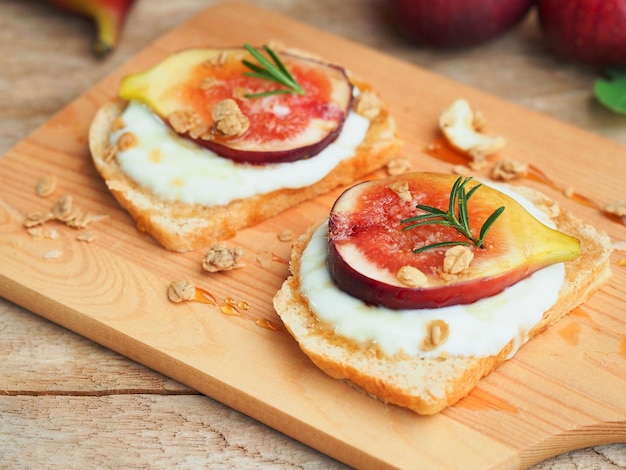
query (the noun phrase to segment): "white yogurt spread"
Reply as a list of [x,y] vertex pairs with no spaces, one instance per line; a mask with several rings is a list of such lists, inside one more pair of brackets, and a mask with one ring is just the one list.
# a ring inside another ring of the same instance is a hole
[[[356,149],[364,139],[369,127],[369,120],[351,111],[348,115],[338,138],[313,158],[278,164],[256,165],[237,163],[178,136],[144,105],[131,101],[122,116],[125,127],[111,134],[110,141],[113,145],[124,131],[133,133],[138,141],[137,145],[117,153],[117,159],[122,170],[132,179],[164,199],[207,205],[224,205],[234,200],[246,198],[284,188],[299,188],[311,185],[322,179],[340,162],[353,156]],[[284,109],[276,109],[277,114],[284,113]]]
[[[326,265],[328,224],[323,224],[317,230],[302,255],[300,271],[301,291],[307,298],[311,308],[320,320],[327,323],[337,334],[361,343],[376,343],[385,354],[391,355],[402,350],[407,354],[433,358],[441,355],[482,356],[498,354],[512,339],[514,346],[509,358],[528,340],[527,333],[556,301],[565,277],[565,268],[562,262],[542,269],[498,294],[467,305],[458,305],[432,309],[408,310],[394,310],[383,307],[370,305],[338,289],[332,281]],[[431,351],[421,351],[420,345],[427,331],[427,324],[434,320],[444,320],[449,326],[449,338]],[[553,224],[548,217],[525,198],[507,188],[488,183],[519,202],[534,216],[545,224],[554,228]]]

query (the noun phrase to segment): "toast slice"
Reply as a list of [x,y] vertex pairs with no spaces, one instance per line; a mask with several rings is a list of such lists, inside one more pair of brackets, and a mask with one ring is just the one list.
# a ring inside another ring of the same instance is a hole
[[[289,208],[316,197],[340,186],[349,184],[383,166],[396,156],[402,144],[397,135],[396,124],[385,104],[381,102],[378,114],[370,118],[370,124],[365,138],[357,148],[353,156],[343,160],[324,177],[313,184],[299,188],[284,188],[238,200],[222,205],[205,205],[162,199],[153,192],[130,178],[122,169],[112,152],[110,137],[116,122],[127,105],[126,101],[115,99],[104,104],[97,112],[90,127],[89,144],[94,164],[110,191],[122,207],[135,219],[138,229],[149,234],[164,247],[170,250],[180,252],[195,250],[209,245],[214,241],[233,237],[238,230],[255,225]],[[358,87],[361,92],[368,91],[375,93],[369,84],[348,74],[350,82]]]
[[[483,357],[467,356],[449,356],[444,359],[440,358],[413,356],[401,353],[388,357],[375,347],[363,347],[355,342],[320,328],[318,319],[299,290],[300,257],[317,226],[300,237],[293,247],[290,265],[292,274],[285,282],[274,298],[274,306],[290,334],[294,337],[305,354],[321,369],[334,378],[347,381],[384,402],[405,407],[424,415],[434,414],[451,405],[467,395],[477,384],[481,378],[489,374],[509,357],[514,350],[513,341],[509,342],[498,354]],[[549,215],[559,230],[578,238],[581,243],[581,257],[566,263],[565,279],[556,303],[543,316],[528,333],[529,340],[534,337],[584,302],[607,281],[610,275],[609,260],[612,249],[611,241],[607,234],[578,219],[546,196],[531,188],[513,188]]]

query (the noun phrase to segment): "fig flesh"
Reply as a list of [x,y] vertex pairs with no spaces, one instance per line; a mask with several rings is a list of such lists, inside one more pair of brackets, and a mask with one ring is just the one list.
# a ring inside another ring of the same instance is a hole
[[[457,178],[453,175],[426,173],[412,173],[399,176],[360,183],[346,190],[335,202],[329,218],[329,240],[328,267],[332,279],[341,290],[368,303],[395,309],[437,308],[452,305],[472,303],[482,298],[492,296],[548,265],[575,259],[580,253],[580,244],[577,239],[547,226],[531,214],[518,202],[504,193],[485,185],[478,188],[467,202],[470,230],[476,236],[484,223],[494,211],[503,206],[504,210],[486,234],[481,247],[472,245],[468,247],[473,256],[470,264],[459,273],[451,274],[443,271],[445,253],[450,247],[432,248],[416,254],[413,250],[438,242],[468,242],[467,238],[452,227],[438,224],[426,225],[403,231],[403,221],[420,213],[417,204],[445,209],[449,207],[450,192]],[[408,286],[399,279],[398,272],[406,266],[418,269],[427,281],[416,287]],[[468,191],[478,183],[472,182],[467,185]],[[404,188],[400,193],[398,187]]]
[[[353,88],[344,70],[337,66],[309,58],[283,53],[277,53],[286,68],[305,91],[304,95],[288,93],[259,97],[248,96],[280,89],[281,85],[271,81],[245,75],[248,70],[242,61],[256,61],[246,49],[189,49],[171,55],[150,69],[125,77],[122,81],[119,94],[122,99],[140,101],[146,105],[178,134],[226,158],[242,163],[261,164],[289,162],[314,156],[337,138],[352,104]],[[218,104],[227,100],[233,100],[250,125],[240,135],[224,135],[216,129],[216,122],[212,112]],[[193,129],[182,129],[173,124],[173,116],[186,115],[193,123]]]

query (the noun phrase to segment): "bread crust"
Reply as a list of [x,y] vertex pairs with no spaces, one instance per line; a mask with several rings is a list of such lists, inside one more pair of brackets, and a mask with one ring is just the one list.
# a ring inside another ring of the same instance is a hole
[[[489,374],[509,357],[514,343],[509,343],[496,355],[480,357],[472,356],[449,356],[445,358],[418,357],[400,353],[387,357],[377,348],[369,346],[365,347],[329,331],[322,326],[299,289],[300,258],[316,227],[312,227],[294,243],[290,264],[291,274],[274,298],[274,306],[288,331],[294,337],[305,354],[321,369],[333,378],[347,381],[383,402],[402,406],[424,415],[434,414],[451,405],[467,395],[477,384],[481,378]],[[581,256],[565,264],[566,270],[565,281],[556,303],[528,333],[529,340],[533,338],[584,302],[607,281],[610,275],[609,260],[612,249],[612,244],[607,234],[578,219],[539,191],[524,187],[514,187],[517,191],[550,215],[559,230],[578,238],[581,243]]]
[[[383,103],[377,117],[372,120],[364,142],[357,149],[354,156],[341,162],[326,176],[318,182],[306,187],[293,189],[279,189],[272,192],[234,201],[225,205],[203,205],[163,200],[127,176],[121,169],[116,158],[110,158],[110,147],[109,138],[114,121],[123,113],[127,103],[116,98],[101,106],[94,117],[89,132],[89,145],[94,164],[106,183],[108,188],[118,202],[135,220],[138,229],[149,234],[165,248],[178,252],[192,251],[209,245],[215,241],[233,237],[238,230],[255,225],[294,206],[328,192],[337,187],[349,184],[383,166],[396,156],[402,145],[398,137],[395,121]],[[351,76],[349,80],[363,91],[372,90],[370,84]]]

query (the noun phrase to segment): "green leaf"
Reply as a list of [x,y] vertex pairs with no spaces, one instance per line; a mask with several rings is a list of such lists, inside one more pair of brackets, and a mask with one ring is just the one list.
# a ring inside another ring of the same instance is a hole
[[626,115],[626,69],[609,69],[605,72],[613,79],[609,80],[597,80],[594,84],[593,92],[598,101],[604,106],[614,112],[619,114]]

